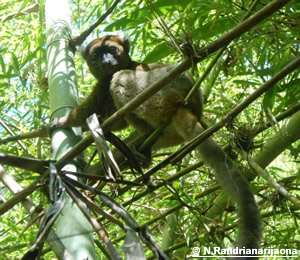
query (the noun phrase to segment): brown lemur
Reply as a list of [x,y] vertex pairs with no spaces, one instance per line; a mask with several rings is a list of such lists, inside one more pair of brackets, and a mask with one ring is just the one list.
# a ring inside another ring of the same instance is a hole
[[[54,121],[55,127],[83,126],[87,117],[93,113],[98,114],[103,121],[158,79],[162,77],[168,70],[172,69],[174,65],[162,64],[143,64],[132,61],[129,55],[129,43],[126,38],[117,36],[107,36],[94,40],[85,48],[83,55],[91,72],[97,80],[96,84],[91,93],[80,106],[76,108],[67,116]],[[113,130],[118,130],[124,128],[129,124],[141,133],[148,132],[158,127],[170,119],[170,123],[165,129],[153,146],[153,149],[177,145],[193,138],[203,131],[200,121],[202,106],[201,95],[200,91],[195,95],[188,104],[183,105],[184,98],[193,86],[194,82],[190,74],[186,72],[180,75],[175,79],[169,82],[166,86],[129,114],[125,116],[124,120],[118,123]],[[212,168],[221,187],[228,192],[232,199],[238,203],[239,223],[239,228],[236,246],[248,248],[258,248],[260,243],[261,231],[259,211],[248,182],[242,175],[240,171],[223,151],[210,137],[196,148],[206,164]],[[247,259],[246,255],[239,259]]]

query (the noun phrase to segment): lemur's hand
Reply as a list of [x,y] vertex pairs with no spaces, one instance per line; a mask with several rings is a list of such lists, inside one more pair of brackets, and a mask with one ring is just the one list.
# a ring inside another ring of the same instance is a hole
[[68,127],[67,122],[68,116],[63,116],[65,117],[55,118],[54,118],[50,124],[50,129],[65,128],[67,128]]

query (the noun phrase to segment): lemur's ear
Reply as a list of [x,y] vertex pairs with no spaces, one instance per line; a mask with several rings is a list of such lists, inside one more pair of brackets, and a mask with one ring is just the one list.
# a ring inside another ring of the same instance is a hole
[[128,37],[125,33],[122,33],[119,35],[119,39],[127,53],[129,53],[130,45],[130,43]]

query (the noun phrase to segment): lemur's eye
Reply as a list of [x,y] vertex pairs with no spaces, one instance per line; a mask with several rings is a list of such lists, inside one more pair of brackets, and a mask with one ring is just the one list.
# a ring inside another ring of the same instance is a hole
[[112,54],[117,54],[118,52],[118,48],[114,46],[110,46],[109,48],[109,52]]
[[98,53],[94,52],[91,57],[93,60],[97,59],[97,54]]

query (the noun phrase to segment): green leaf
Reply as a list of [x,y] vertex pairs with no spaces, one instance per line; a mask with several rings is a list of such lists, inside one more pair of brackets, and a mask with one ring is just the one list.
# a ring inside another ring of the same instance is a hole
[[16,72],[20,72],[20,65],[18,59],[14,53],[11,53],[13,64],[12,62],[13,66],[13,67]]
[[164,43],[160,43],[162,44],[157,45],[145,58],[143,62],[147,63],[156,62],[169,55],[175,52],[175,51],[168,46]]
[[291,80],[291,81],[285,84],[280,85],[280,88],[278,92],[282,92],[288,90],[286,89],[291,88],[293,87],[298,88],[299,92],[300,90],[300,79],[294,79],[296,80]]
[[[106,31],[110,31],[126,29],[135,28],[139,25],[143,24],[147,22],[151,21],[157,17],[153,14],[152,8],[147,5],[142,8],[138,8],[134,11],[126,14],[127,15],[119,19],[112,23],[103,30]],[[177,10],[184,9],[190,1],[178,1],[175,6],[173,0],[160,0],[154,3],[153,3],[163,14],[168,12],[170,8],[173,9]]]
[[228,18],[221,18],[214,22],[210,22],[202,26],[197,30],[196,30],[194,34],[197,35],[198,39],[205,40],[206,40],[217,35],[219,35],[227,31],[236,25],[236,24],[232,19]]
[[5,75],[6,71],[6,66],[2,55],[0,55],[0,63],[2,70],[3,74]]
[[273,108],[275,101],[275,97],[277,92],[275,87],[274,87],[270,89],[265,93],[263,100],[263,106],[265,111],[267,111],[267,109],[273,110],[271,109]]

